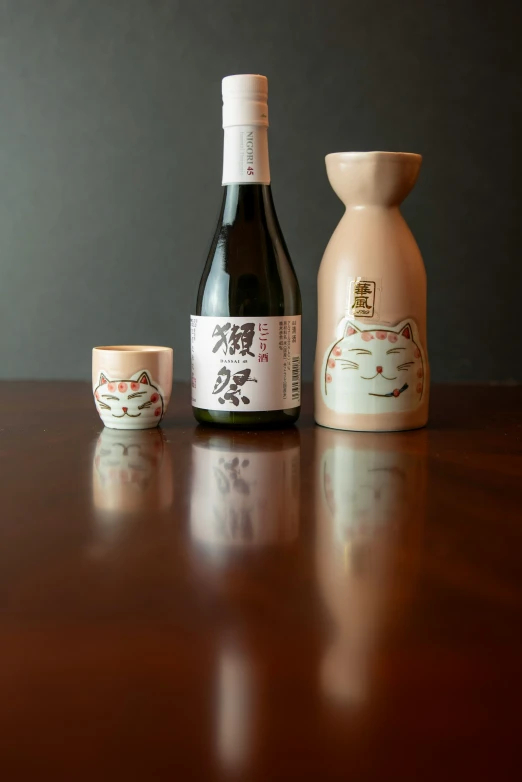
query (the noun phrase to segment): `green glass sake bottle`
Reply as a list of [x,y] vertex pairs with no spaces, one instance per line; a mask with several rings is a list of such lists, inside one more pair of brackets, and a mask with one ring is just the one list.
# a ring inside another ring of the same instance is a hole
[[271,192],[267,137],[268,119],[266,76],[247,74],[226,77],[223,81],[223,125],[224,129],[223,202],[217,227],[200,284],[195,314],[191,319],[192,401],[195,418],[201,423],[243,428],[276,427],[293,424],[299,416],[301,391],[301,298],[297,280],[276,215]]

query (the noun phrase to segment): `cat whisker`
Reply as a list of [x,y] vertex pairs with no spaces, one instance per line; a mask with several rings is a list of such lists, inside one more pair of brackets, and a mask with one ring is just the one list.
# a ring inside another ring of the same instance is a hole
[[141,405],[137,407],[140,410],[150,407],[152,403],[149,401],[146,402]]

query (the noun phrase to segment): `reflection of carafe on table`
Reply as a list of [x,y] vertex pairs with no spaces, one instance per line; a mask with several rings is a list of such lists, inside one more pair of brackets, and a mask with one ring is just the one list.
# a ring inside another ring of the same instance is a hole
[[240,431],[223,433],[215,431],[197,430],[194,436],[192,451],[193,472],[192,483],[191,526],[193,537],[207,544],[235,547],[253,547],[271,544],[289,543],[297,538],[299,521],[299,479],[300,459],[299,433],[295,428],[284,431],[261,431],[254,434]]
[[372,656],[386,626],[392,623],[411,588],[412,575],[417,563],[419,532],[425,510],[426,483],[425,432],[410,434],[352,434],[316,428],[316,512],[318,528],[317,564],[321,591],[335,624],[335,637],[323,660],[321,674],[323,688],[328,695],[344,700],[360,702],[366,698]]

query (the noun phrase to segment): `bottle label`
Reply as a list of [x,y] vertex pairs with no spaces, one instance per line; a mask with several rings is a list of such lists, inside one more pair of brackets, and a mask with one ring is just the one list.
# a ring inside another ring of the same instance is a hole
[[225,127],[224,131],[224,143],[223,174],[222,185],[237,183],[244,184],[270,184],[270,177],[267,132],[267,128],[253,125]]
[[267,317],[262,318],[191,316],[192,406],[204,409],[241,412],[279,410],[300,406],[301,376],[301,316]]
[[364,325],[345,317],[340,324],[337,338],[326,350],[323,360],[321,374],[321,389],[324,402],[332,410],[339,413],[371,414],[409,411],[418,408],[426,391],[425,387],[427,364],[417,325],[414,319],[408,318],[393,326],[370,323]]

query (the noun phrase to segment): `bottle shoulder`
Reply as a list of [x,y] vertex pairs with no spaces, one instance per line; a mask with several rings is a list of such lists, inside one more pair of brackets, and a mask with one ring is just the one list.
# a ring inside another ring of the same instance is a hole
[[300,314],[301,300],[297,278],[274,210],[270,191],[264,186],[244,186],[243,191],[237,190],[225,194],[221,215],[211,245],[198,293],[197,314],[236,316]]

